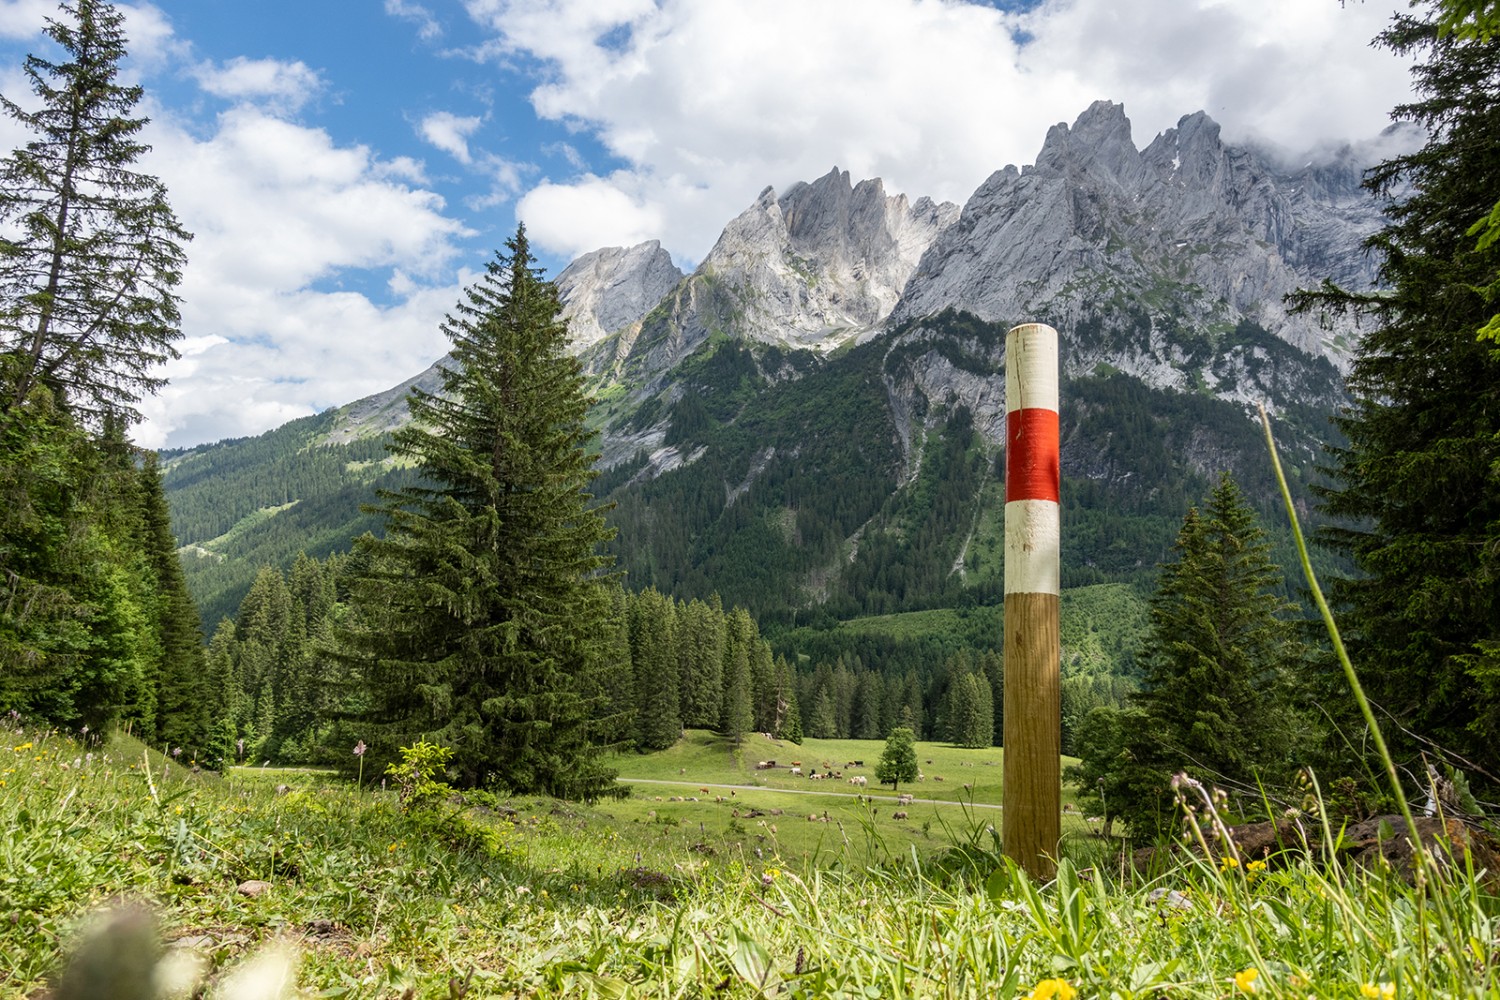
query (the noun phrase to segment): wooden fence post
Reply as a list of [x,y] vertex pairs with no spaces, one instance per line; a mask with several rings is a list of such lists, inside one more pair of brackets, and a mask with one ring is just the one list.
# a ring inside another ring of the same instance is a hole
[[1006,463],[1003,742],[1003,851],[1037,879],[1054,875],[1060,837],[1060,507],[1058,343],[1056,330],[1044,324],[1023,324],[1008,331],[1006,351],[1007,450]]

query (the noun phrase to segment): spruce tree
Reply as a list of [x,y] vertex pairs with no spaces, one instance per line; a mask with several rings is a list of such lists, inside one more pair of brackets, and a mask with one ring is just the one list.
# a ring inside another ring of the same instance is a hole
[[736,742],[754,726],[754,715],[752,677],[752,645],[754,641],[754,624],[745,609],[736,608],[727,618],[725,634],[723,680],[723,700],[719,730],[721,734]]
[[630,637],[631,660],[635,676],[636,702],[636,746],[643,751],[661,750],[676,744],[683,727],[679,693],[678,624],[673,601],[652,587],[632,598]]
[[679,629],[678,648],[680,661],[679,696],[683,725],[688,728],[715,729],[720,721],[723,698],[723,666],[725,635],[724,617],[715,600],[713,605],[694,598],[678,610]]
[[[1186,515],[1174,547],[1175,559],[1163,566],[1150,611],[1150,627],[1139,656],[1145,672],[1141,691],[1132,700],[1142,708],[1145,719],[1129,738],[1129,759],[1139,766],[1154,766],[1156,790],[1164,796],[1169,775],[1181,769],[1206,782],[1238,782],[1253,788],[1258,779],[1277,781],[1289,777],[1307,733],[1292,698],[1291,671],[1304,658],[1294,622],[1286,616],[1292,607],[1275,593],[1283,574],[1270,560],[1263,532],[1233,480],[1224,475],[1201,513],[1194,508]],[[1140,803],[1133,822],[1162,815],[1159,800]]]
[[881,722],[881,712],[885,696],[885,685],[880,674],[872,670],[863,671],[859,678],[853,712],[852,737],[858,739],[881,739],[885,734]]
[[1475,335],[1493,316],[1500,243],[1486,227],[1500,184],[1500,45],[1474,31],[1443,32],[1436,20],[1463,8],[1429,4],[1395,18],[1376,43],[1414,59],[1416,101],[1393,109],[1393,119],[1415,122],[1428,137],[1421,149],[1383,162],[1367,176],[1366,187],[1388,200],[1387,225],[1368,242],[1381,259],[1381,294],[1363,295],[1332,288],[1303,297],[1305,305],[1351,308],[1375,323],[1359,344],[1348,382],[1355,402],[1338,422],[1349,443],[1333,453],[1333,488],[1326,493],[1326,509],[1344,521],[1328,540],[1353,558],[1361,574],[1337,589],[1351,653],[1370,694],[1399,723],[1390,732],[1414,766],[1420,745],[1456,752],[1478,780],[1500,774],[1500,350]]
[[802,723],[795,672],[785,657],[777,657],[778,712],[775,726],[771,731],[775,737],[799,744],[803,737]]
[[40,106],[33,112],[0,95],[0,108],[32,138],[0,162],[0,421],[9,421],[37,386],[47,386],[88,425],[111,413],[134,416],[134,404],[165,382],[156,366],[177,355],[173,343],[180,335],[177,287],[185,257],[182,247],[190,238],[173,215],[160,180],[132,168],[147,148],[137,138],[148,119],[134,115],[143,89],[118,83],[119,67],[126,54],[122,15],[106,0],[65,0],[45,31],[65,54],[58,63],[30,54],[23,67]]
[[579,362],[567,352],[568,334],[555,288],[536,270],[523,226],[467,293],[443,328],[453,344],[438,394],[414,389],[409,401],[414,421],[395,433],[391,450],[421,471],[423,483],[380,495],[386,535],[361,540],[368,562],[351,585],[359,626],[344,632],[345,657],[362,672],[371,707],[364,719],[388,755],[397,743],[422,736],[453,749],[456,774],[465,785],[584,798],[612,793],[614,776],[599,761],[597,724],[606,704],[601,659],[611,640],[610,594],[600,575],[608,563],[598,550],[611,534],[586,489],[594,474],[584,421],[588,403]]
[[152,695],[156,734],[161,741],[192,747],[205,747],[210,733],[212,710],[205,685],[205,657],[198,613],[185,584],[155,452],[147,453],[139,473],[143,503],[143,550],[155,583],[156,599],[155,616],[159,637],[159,661],[152,665]]
[[818,687],[811,706],[811,714],[807,723],[807,734],[815,738],[826,739],[837,738],[837,727],[833,697],[827,685]]

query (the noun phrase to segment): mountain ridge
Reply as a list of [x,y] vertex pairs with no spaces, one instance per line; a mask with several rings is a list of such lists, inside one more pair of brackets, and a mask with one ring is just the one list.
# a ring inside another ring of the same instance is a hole
[[[1098,101],[1072,124],[1051,128],[1034,165],[996,170],[962,207],[887,193],[879,180],[854,181],[842,169],[761,197],[727,225],[716,247],[692,273],[683,275],[656,241],[582,255],[556,279],[578,353],[599,398],[589,418],[601,456],[597,495],[615,503],[616,553],[633,582],[688,597],[716,592],[774,622],[819,609],[842,617],[997,598],[1005,329],[1016,321],[1050,321],[1063,335],[1065,543],[1076,556],[1068,585],[1145,580],[1168,548],[1180,516],[1221,469],[1249,478],[1265,476],[1263,451],[1247,412],[1264,400],[1280,418],[1284,452],[1302,495],[1342,393],[1341,364],[1355,332],[1285,313],[1281,291],[1335,277],[1365,281],[1375,274],[1359,243],[1377,223],[1379,206],[1358,191],[1355,149],[1294,170],[1257,151],[1226,146],[1207,115],[1191,114],[1138,151],[1122,107]],[[406,387],[437,387],[437,365],[400,386],[251,441],[171,454],[167,482],[186,552],[190,579],[215,579],[208,615],[226,610],[243,582],[236,561],[285,562],[305,535],[326,550],[341,531],[367,528],[347,499],[412,474],[378,458],[371,445],[403,420]],[[234,470],[239,495],[214,494],[209,467]],[[299,484],[279,491],[265,481],[274,466]]]

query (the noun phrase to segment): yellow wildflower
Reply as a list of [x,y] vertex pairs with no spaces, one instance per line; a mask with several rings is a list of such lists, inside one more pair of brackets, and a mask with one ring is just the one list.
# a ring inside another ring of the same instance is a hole
[[1230,856],[1226,856],[1221,859],[1220,866],[1220,871],[1225,871],[1239,866],[1239,861],[1235,858]]
[[29,741],[28,742],[18,745],[13,748],[15,752],[20,753],[25,752],[33,748],[34,744]]
[[1394,983],[1387,981],[1378,983],[1363,983],[1360,988],[1361,995],[1372,1000],[1393,1000],[1396,994],[1396,989]]
[[1256,981],[1259,974],[1257,969],[1251,966],[1235,974],[1234,981],[1240,992],[1248,994],[1257,992],[1259,987]]
[[1078,991],[1062,979],[1047,979],[1038,983],[1030,995],[1030,1000],[1073,1000]]
[[1246,867],[1247,871],[1253,873],[1267,871],[1267,863],[1261,859],[1249,861]]

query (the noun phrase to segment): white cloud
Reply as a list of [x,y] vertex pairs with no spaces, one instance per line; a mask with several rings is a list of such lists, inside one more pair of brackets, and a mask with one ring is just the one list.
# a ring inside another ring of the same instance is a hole
[[527,225],[531,238],[559,253],[575,256],[603,246],[630,246],[656,237],[663,230],[664,218],[660,209],[621,189],[634,186],[633,177],[625,175],[606,179],[588,176],[566,185],[544,182],[527,193],[517,205],[517,214]]
[[417,26],[418,36],[424,40],[432,40],[442,35],[442,28],[440,24],[428,9],[421,4],[409,2],[409,0],[385,0],[385,12],[389,15],[401,18],[412,22]]
[[426,115],[418,124],[418,133],[430,144],[451,155],[461,163],[467,165],[473,162],[467,139],[482,125],[483,119],[478,116],[460,116],[444,110]]
[[0,0],[0,38],[26,39],[40,34],[47,18],[56,16],[58,7],[55,0]]
[[116,4],[124,17],[124,31],[127,39],[130,62],[138,66],[160,64],[172,58],[184,58],[191,47],[177,37],[169,18],[159,9],[148,2],[134,5]]
[[[783,188],[843,166],[856,178],[881,176],[889,189],[962,202],[988,174],[1007,163],[1031,163],[1050,124],[1072,120],[1097,98],[1124,102],[1140,145],[1193,110],[1208,110],[1231,138],[1256,135],[1294,147],[1334,136],[1356,140],[1376,133],[1406,84],[1398,59],[1367,45],[1389,13],[1373,4],[1271,0],[1257,5],[1212,0],[1050,0],[1024,16],[951,0],[762,0],[752,4],[710,4],[683,0],[467,0],[471,16],[497,34],[492,49],[542,60],[547,70],[531,97],[538,114],[589,132],[626,166],[608,176],[548,177],[521,200],[541,245],[571,252],[604,244],[659,217],[659,236],[681,259],[701,259],[725,221],[747,206],[765,184]],[[595,212],[601,236],[591,241],[581,226]]]
[[[441,197],[401,181],[412,165],[379,161],[366,147],[337,145],[327,133],[280,120],[261,110],[241,106],[221,115],[212,134],[202,140],[160,115],[149,136],[154,148],[144,167],[164,179],[181,222],[195,234],[181,288],[184,331],[191,335],[182,359],[165,369],[172,383],[142,408],[148,419],[138,437],[149,446],[260,432],[287,420],[387,388],[426,367],[447,348],[437,325],[460,291],[450,270],[467,229],[447,215]],[[370,292],[358,290],[368,277]]]
[[[383,307],[356,293],[329,294],[303,290],[277,294],[245,289],[240,318],[252,310],[260,317],[247,338],[203,337],[179,348],[184,357],[164,367],[169,386],[141,406],[146,419],[134,436],[145,447],[162,447],[255,434],[295,419],[384,390],[426,368],[449,348],[438,325],[457,300],[461,289],[456,285],[404,287],[407,297],[397,305]],[[200,330],[205,324],[196,307],[184,318]]]
[[[128,44],[129,58],[126,71],[121,76],[128,82],[136,82],[136,67],[158,63],[171,55],[181,52],[183,47],[175,37],[170,21],[158,8],[149,3],[115,5],[123,17],[123,29]],[[0,0],[0,39],[41,39],[47,19],[57,19],[60,13],[57,0]]]
[[207,61],[194,68],[193,75],[204,90],[216,96],[234,101],[260,102],[272,107],[289,111],[297,111],[323,88],[323,82],[318,73],[300,61],[288,62],[272,59],[252,59],[238,56],[219,66]]

